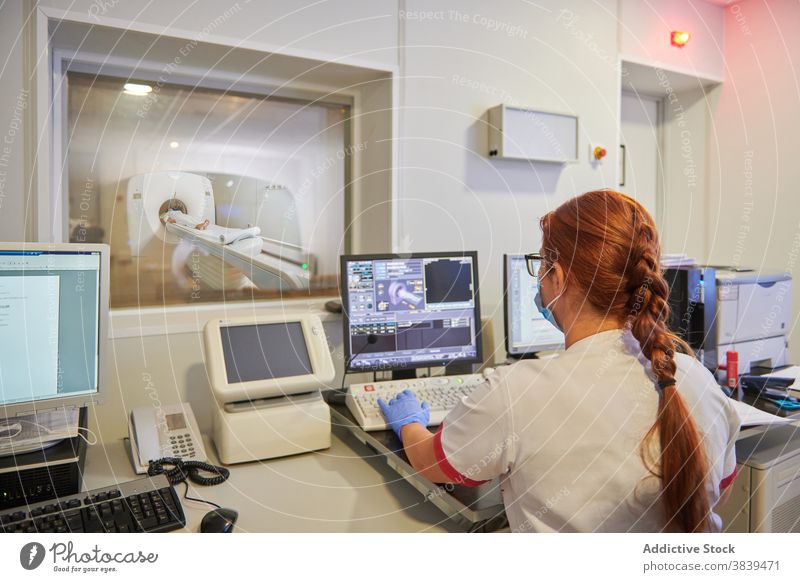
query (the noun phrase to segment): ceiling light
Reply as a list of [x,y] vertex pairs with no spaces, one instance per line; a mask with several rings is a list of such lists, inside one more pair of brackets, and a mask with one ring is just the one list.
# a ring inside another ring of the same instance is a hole
[[169,143],[169,147],[173,149],[175,149],[179,147],[180,143],[176,141],[172,141]]
[[128,94],[133,95],[141,96],[146,95],[152,92],[152,88],[150,85],[131,83],[125,83],[124,86],[124,93]]

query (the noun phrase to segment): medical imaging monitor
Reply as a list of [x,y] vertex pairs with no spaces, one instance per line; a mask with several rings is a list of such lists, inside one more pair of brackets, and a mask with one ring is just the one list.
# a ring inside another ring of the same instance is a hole
[[342,256],[341,261],[341,281],[344,327],[344,343],[347,368],[352,371],[407,370],[421,367],[476,363],[482,361],[477,254],[473,252],[417,253],[406,255],[374,255]]

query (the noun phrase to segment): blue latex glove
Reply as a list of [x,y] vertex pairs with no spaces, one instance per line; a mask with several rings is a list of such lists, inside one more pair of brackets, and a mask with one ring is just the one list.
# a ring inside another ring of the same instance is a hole
[[402,427],[411,423],[418,422],[426,427],[430,419],[429,405],[425,401],[421,405],[411,390],[406,389],[390,400],[388,404],[380,397],[377,401],[381,411],[387,422],[397,435],[402,441],[401,432]]

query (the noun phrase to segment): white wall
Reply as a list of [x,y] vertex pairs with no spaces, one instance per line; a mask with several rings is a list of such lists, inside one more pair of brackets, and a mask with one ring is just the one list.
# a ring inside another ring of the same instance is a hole
[[[708,192],[707,158],[709,151],[709,141],[715,137],[709,132],[716,91],[714,84],[724,80],[726,74],[724,54],[725,41],[723,6],[699,0],[671,0],[667,2],[643,2],[639,0],[619,0],[619,57],[626,61],[626,76],[622,82],[626,90],[634,89],[660,98],[663,104],[662,157],[659,161],[664,187],[659,223],[665,252],[686,253],[702,261],[707,257],[705,230]],[[681,48],[673,47],[670,42],[671,31],[687,31],[692,35],[688,44]]]
[[24,126],[31,100],[23,81],[23,50],[24,14],[22,2],[3,3],[0,19],[0,55],[4,55],[0,62],[0,152],[0,241],[25,240],[25,194],[28,181],[25,177],[24,149],[25,145]]
[[[708,189],[708,161],[710,141],[716,139],[711,130],[711,117],[718,88],[708,87],[708,81],[722,81],[726,76],[724,56],[725,41],[722,6],[696,0],[673,0],[655,3],[638,0],[619,0],[619,56],[628,62],[647,65],[647,69],[637,68],[637,74],[622,82],[627,88],[629,81],[662,99],[663,113],[660,170],[663,177],[663,195],[659,220],[664,251],[672,253],[686,253],[700,261],[706,260],[708,253],[706,232]],[[688,44],[681,48],[673,47],[670,42],[670,31],[689,31],[692,36]]]
[[[492,316],[500,360],[504,359],[502,311],[502,253],[533,252],[541,246],[538,218],[568,198],[593,188],[613,187],[616,183],[619,95],[619,71],[616,65],[616,2],[508,2],[488,4],[475,0],[455,3],[412,0],[405,3],[406,17],[400,14],[405,44],[401,73],[402,79],[399,215],[400,250],[478,250],[483,316]],[[579,163],[563,165],[487,159],[486,109],[502,102],[574,114],[579,117]],[[610,154],[599,167],[589,163],[589,143],[605,144]],[[483,18],[490,18],[499,23],[493,29]]]
[[[493,317],[496,348],[502,345],[501,255],[536,250],[540,245],[539,217],[571,196],[590,189],[616,186],[620,80],[619,51],[635,61],[700,71],[706,78],[726,75],[718,47],[721,42],[722,9],[698,0],[651,4],[631,0],[508,2],[395,0],[284,3],[274,2],[161,2],[142,9],[142,3],[110,2],[106,11],[94,0],[61,1],[43,0],[39,5],[64,9],[88,22],[124,28],[132,23],[150,33],[196,35],[211,26],[213,34],[239,42],[282,47],[289,53],[328,58],[346,57],[400,67],[399,84],[375,84],[374,94],[364,93],[363,104],[386,99],[389,91],[396,97],[397,110],[384,112],[380,125],[385,129],[397,123],[394,139],[379,141],[387,148],[396,147],[399,153],[394,232],[396,251],[466,249],[479,250],[483,314]],[[113,377],[108,405],[99,409],[104,437],[116,438],[125,433],[124,409],[147,402],[141,378],[145,371],[153,372],[166,401],[190,400],[205,426],[208,414],[202,403],[209,389],[201,368],[197,319],[208,315],[191,312],[188,317],[195,327],[175,323],[182,318],[152,316],[141,337],[119,337],[113,340]],[[487,159],[486,109],[502,102],[575,114],[580,118],[579,162],[562,166]],[[0,113],[6,121],[22,76],[22,47],[13,40],[24,19],[21,11],[8,1],[2,7],[3,54],[9,54],[0,89]],[[392,181],[361,176],[352,210],[367,215],[386,200],[385,190]],[[24,205],[18,197],[0,207],[0,240],[20,239]],[[368,219],[368,227],[354,241],[354,250],[380,251],[374,241],[388,241],[386,224]],[[673,52],[662,32],[682,27],[698,34],[682,53]],[[589,144],[605,144],[610,156],[600,165],[589,163]],[[13,179],[22,184],[22,159]],[[364,156],[383,155],[376,146]]]
[[800,38],[797,33],[800,20],[800,4],[791,0],[772,0],[765,2],[751,0],[725,8],[726,64],[726,82],[721,88],[713,119],[714,144],[709,166],[710,181],[706,233],[711,262],[789,271],[795,278],[793,299],[793,329],[790,339],[791,361],[797,362],[800,357],[800,332],[797,328],[797,310],[800,306],[800,204],[797,197],[800,184],[800,165],[797,160],[797,135],[800,128],[800,80]]
[[[232,2],[152,3],[140,14],[142,3],[47,0],[38,5],[46,10],[69,10],[62,15],[70,19],[125,29],[131,26],[147,33],[210,41],[224,38],[225,44],[255,46],[303,57],[363,63],[367,67],[374,63],[383,80],[367,82],[341,67],[332,74],[321,70],[316,77],[333,85],[342,70],[341,83],[362,82],[354,123],[356,142],[377,142],[369,151],[370,161],[356,153],[356,163],[370,169],[388,159],[385,148],[391,148],[392,113],[390,108],[392,84],[384,72],[397,65],[397,24],[395,0],[365,2],[354,0],[322,3]],[[110,377],[104,389],[105,405],[98,407],[91,426],[106,440],[119,439],[127,433],[126,414],[133,406],[150,404],[153,392],[146,389],[148,382],[152,382],[162,403],[189,401],[197,412],[202,430],[210,430],[210,395],[202,357],[202,323],[211,317],[228,314],[238,306],[219,306],[217,311],[194,309],[175,314],[157,312],[148,314],[141,326],[135,313],[116,312],[112,326]],[[21,2],[6,2],[0,6],[0,42],[5,56],[0,85],[0,140],[5,139],[23,83],[24,70],[32,65],[23,59],[23,36],[26,26]],[[23,152],[34,147],[32,138],[24,139],[20,128],[14,140],[6,180],[1,186],[8,197],[0,204],[0,240],[25,240],[25,204],[23,196],[27,182]],[[354,186],[354,197],[374,233],[372,240],[383,240],[383,249],[390,245],[386,204],[376,210],[371,202],[385,200],[391,189],[391,171],[373,173]],[[326,325],[330,337],[341,343],[341,322],[337,319]],[[267,65],[273,62],[286,74],[285,61],[267,60]],[[320,305],[295,307],[302,311],[319,311]],[[341,348],[334,354],[337,369],[341,369]],[[355,244],[369,251],[369,241],[355,240]],[[88,42],[89,37],[81,33],[75,42]],[[25,111],[25,122],[32,117],[29,106]],[[371,110],[383,102],[378,113]]]
[[[696,76],[722,79],[724,75],[723,32],[722,6],[698,0],[673,0],[657,2],[645,2],[641,0],[619,0],[620,27],[619,50],[623,59],[690,73]],[[693,37],[682,49],[670,45],[670,31],[688,31]]]
[[389,64],[396,63],[396,0],[341,0],[334,2],[319,2],[315,0],[295,0],[288,2],[253,0],[198,0],[190,2],[139,2],[83,0],[40,0],[39,5],[68,11],[72,16],[88,18],[90,22],[117,26],[135,22],[138,28],[153,27],[148,32],[160,31],[167,36],[174,35],[180,31],[211,34],[237,40],[242,45],[253,42],[280,48],[279,52],[319,54],[328,58],[346,57]]
[[[30,19],[23,11],[24,2],[6,2],[1,4],[0,28],[4,58],[0,67],[0,141],[6,137],[17,103],[35,64],[47,67],[49,54],[37,55],[33,42],[37,12],[92,25],[103,25],[132,31],[113,44],[115,50],[131,52],[129,45],[138,42],[144,55],[135,60],[161,57],[155,42],[141,42],[139,31],[158,35],[166,39],[172,36],[182,39],[177,46],[183,47],[188,39],[204,42],[222,42],[226,45],[272,51],[303,57],[373,64],[380,70],[397,64],[397,0],[318,2],[307,0],[289,3],[242,0],[227,1],[201,0],[189,3],[177,2],[155,3],[42,0],[34,5]],[[33,144],[39,139],[33,126],[34,103],[29,103],[21,117],[32,133],[24,139],[20,130],[9,145],[7,180],[1,186],[7,197],[0,204],[0,240],[22,240],[36,235],[25,231],[26,212],[36,211],[33,207],[27,209],[24,196],[28,189],[24,151],[36,149]],[[77,32],[76,45],[92,44],[88,33],[71,24]],[[253,68],[274,63],[277,68],[286,67],[277,59],[261,59]],[[197,50],[181,60],[184,67],[191,60],[201,58],[202,50]],[[33,55],[27,62],[24,56],[25,41],[30,45]],[[50,219],[45,211],[40,230],[47,231]],[[174,48],[165,62],[171,62],[179,54]],[[223,69],[231,64],[220,59],[219,68]],[[100,38],[104,29],[97,27],[93,32]],[[47,240],[48,232],[38,234],[40,239]],[[53,39],[59,35],[56,30],[51,32]],[[308,62],[313,73],[313,61]]]
[[[127,415],[134,406],[156,406],[184,401],[190,404],[202,431],[210,433],[212,408],[214,400],[204,362],[202,325],[209,319],[253,315],[252,308],[242,303],[228,305],[182,307],[182,313],[165,313],[154,307],[139,314],[134,310],[117,310],[112,317],[110,325],[111,340],[109,366],[109,382],[104,388],[104,404],[98,407],[90,425],[101,441],[117,440],[127,435]],[[329,341],[341,346],[342,323],[340,316],[324,312],[321,302],[296,301],[285,305],[273,304],[273,308],[288,316],[314,313],[322,318]],[[341,373],[343,361],[342,351],[340,346],[332,353],[337,374]],[[340,386],[342,376],[338,374],[331,386]],[[151,333],[152,328],[159,330],[166,328],[168,332]],[[258,313],[269,313],[268,309],[261,308]]]

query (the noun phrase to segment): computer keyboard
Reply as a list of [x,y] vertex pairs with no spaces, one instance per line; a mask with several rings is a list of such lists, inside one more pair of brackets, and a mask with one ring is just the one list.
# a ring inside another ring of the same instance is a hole
[[0,531],[7,533],[106,533],[165,532],[184,527],[186,522],[179,497],[164,474],[117,484],[111,486],[0,512]]
[[403,390],[410,389],[420,402],[427,401],[430,408],[430,420],[427,426],[435,426],[441,423],[447,415],[463,397],[467,395],[479,384],[486,380],[482,374],[471,374],[456,376],[441,376],[395,381],[385,381],[351,385],[348,389],[345,401],[348,408],[362,428],[367,431],[387,430],[388,427],[377,403],[379,398],[387,401]]

